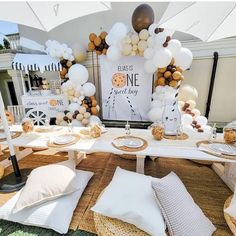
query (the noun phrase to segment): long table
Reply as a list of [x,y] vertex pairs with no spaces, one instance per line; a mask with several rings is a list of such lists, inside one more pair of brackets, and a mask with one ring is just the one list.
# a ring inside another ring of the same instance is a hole
[[[193,135],[185,140],[170,140],[164,139],[160,141],[153,140],[150,130],[135,129],[131,129],[131,135],[140,137],[144,139],[148,142],[148,147],[144,150],[133,153],[119,150],[112,145],[112,141],[117,137],[125,135],[125,130],[120,128],[108,128],[106,133],[102,134],[101,137],[94,139],[82,134],[80,140],[76,143],[70,146],[57,148],[52,148],[59,151],[65,151],[69,153],[69,157],[74,157],[77,152],[86,154],[98,152],[107,152],[120,155],[125,154],[135,154],[137,158],[136,171],[140,173],[144,173],[145,156],[157,157],[176,158],[195,160],[201,160],[217,162],[221,162],[236,163],[236,160],[225,159],[214,156],[201,151],[197,148],[196,143],[201,140],[204,140],[204,135]],[[37,148],[48,148],[48,141],[54,137],[69,132],[67,127],[61,127],[56,131],[46,133],[36,132],[28,134],[23,134],[19,137],[12,140],[14,147]],[[21,131],[21,126],[12,126],[10,130],[17,131]],[[80,130],[85,128],[81,128],[73,127],[73,133],[80,134]],[[222,135],[218,135],[218,141],[222,140]]]

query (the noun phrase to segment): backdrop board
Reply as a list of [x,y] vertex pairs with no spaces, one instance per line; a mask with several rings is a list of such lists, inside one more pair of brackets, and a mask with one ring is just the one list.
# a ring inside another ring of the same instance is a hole
[[114,62],[109,61],[106,56],[100,56],[101,78],[101,91],[102,105],[102,118],[108,120],[121,120],[144,121],[149,121],[147,114],[150,108],[151,99],[152,93],[152,74],[149,74],[144,71],[144,58],[139,56],[123,57],[119,60]]

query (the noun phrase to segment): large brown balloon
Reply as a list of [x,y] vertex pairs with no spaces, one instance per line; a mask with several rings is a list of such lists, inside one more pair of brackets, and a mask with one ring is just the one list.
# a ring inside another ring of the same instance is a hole
[[132,17],[132,25],[135,31],[138,33],[143,29],[148,29],[150,25],[154,22],[154,12],[152,8],[147,4],[140,4],[134,11]]

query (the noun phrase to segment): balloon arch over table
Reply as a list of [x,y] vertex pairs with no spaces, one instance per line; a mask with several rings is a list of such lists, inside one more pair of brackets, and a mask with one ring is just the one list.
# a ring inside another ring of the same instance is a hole
[[[140,4],[134,11],[132,17],[132,23],[134,31],[128,31],[128,27],[123,22],[116,22],[112,27],[108,33],[104,31],[99,34],[91,33],[89,36],[88,51],[94,52],[98,55],[106,55],[107,59],[111,61],[118,61],[123,56],[140,56],[145,58],[143,68],[147,73],[156,74],[155,86],[155,90],[153,94],[153,99],[149,113],[150,120],[154,122],[161,120],[164,106],[167,100],[173,99],[177,99],[179,88],[181,83],[184,79],[183,72],[191,67],[193,56],[190,50],[181,46],[181,41],[171,38],[174,32],[168,29],[158,28],[158,24],[154,23],[154,13],[152,8],[147,4]],[[71,49],[65,44],[61,44],[56,41],[49,41],[46,44],[47,48],[46,51],[50,56],[60,58],[63,69],[61,72],[61,78],[67,81],[62,85],[62,89],[69,99],[70,103],[68,110],[64,113],[59,113],[56,120],[57,124],[61,125],[65,125],[70,121],[77,126],[89,125],[92,122],[99,122],[98,114],[100,109],[94,96],[97,88],[92,84],[88,82],[88,72],[86,68],[78,63],[82,61],[86,58],[86,51],[77,45],[73,45]],[[201,125],[205,126],[207,122],[196,122],[196,118],[200,116],[200,112],[195,108],[196,104],[195,100],[191,99],[194,95],[193,89],[190,85],[187,89],[190,96],[186,96],[185,99],[180,102],[179,106],[183,115],[183,123],[196,130],[202,132]]]

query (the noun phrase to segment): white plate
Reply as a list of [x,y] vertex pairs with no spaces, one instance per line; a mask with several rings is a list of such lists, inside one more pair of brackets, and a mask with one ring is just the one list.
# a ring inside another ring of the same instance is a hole
[[61,145],[70,143],[74,141],[75,139],[75,137],[71,135],[61,135],[57,137],[55,137],[53,142],[56,144],[57,144]]
[[222,154],[236,156],[236,147],[235,147],[231,145],[216,143],[211,143],[213,144],[209,144],[208,147],[213,150],[217,152]]
[[123,145],[127,147],[134,148],[138,148],[142,146],[143,146],[144,142],[142,140],[135,138],[128,138],[130,139],[126,139],[123,141]]

